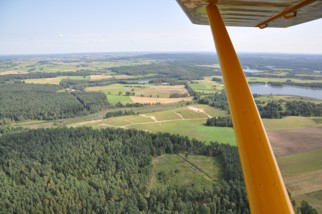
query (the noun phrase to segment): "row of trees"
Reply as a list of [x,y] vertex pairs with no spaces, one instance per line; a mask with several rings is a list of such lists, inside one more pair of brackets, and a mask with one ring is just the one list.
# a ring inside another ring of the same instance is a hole
[[318,82],[304,83],[294,82],[290,80],[288,80],[284,82],[268,82],[269,85],[278,86],[290,85],[293,86],[307,87],[314,88],[322,88],[322,83]]
[[206,126],[210,126],[227,127],[233,127],[233,124],[230,116],[222,116],[224,117],[219,116],[219,117],[208,118],[206,122]]
[[121,116],[130,115],[134,115],[138,113],[136,113],[131,109],[132,110],[121,110],[109,112],[106,113],[105,118],[108,118]]
[[284,116],[320,116],[322,115],[322,104],[317,104],[309,102],[297,101],[289,101],[279,100],[277,101],[271,101],[267,103],[265,104],[267,105],[258,105],[258,109],[262,118],[280,118]]
[[184,94],[178,93],[171,93],[170,96],[170,98],[178,98],[187,97],[190,95],[187,93],[182,93]]

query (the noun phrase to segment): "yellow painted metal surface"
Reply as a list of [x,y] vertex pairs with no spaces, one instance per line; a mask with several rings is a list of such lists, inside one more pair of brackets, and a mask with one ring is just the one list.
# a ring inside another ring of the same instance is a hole
[[[322,18],[322,0],[176,0],[180,5],[188,16],[192,23],[207,25],[209,24],[207,13],[205,7],[210,3],[215,3],[219,10],[226,26],[255,27],[264,22],[270,20],[267,24],[268,27],[287,27],[303,23],[317,19]],[[294,9],[294,5],[302,5],[297,7],[285,16],[276,16],[289,9]],[[271,20],[272,17],[276,17],[275,18]]]
[[247,193],[251,211],[253,213],[286,214],[294,212],[277,164],[259,114],[241,66],[219,11],[215,5],[209,5],[207,8],[211,27],[213,34],[223,76],[226,91],[232,118],[240,156]]

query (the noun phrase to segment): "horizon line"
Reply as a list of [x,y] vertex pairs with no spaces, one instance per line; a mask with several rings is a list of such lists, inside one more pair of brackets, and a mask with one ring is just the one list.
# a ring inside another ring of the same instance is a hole
[[[109,52],[70,52],[42,53],[25,53],[19,54],[21,53],[9,54],[0,54],[0,57],[7,57],[28,56],[43,56],[64,55],[74,55],[99,54],[154,54],[158,53],[165,54],[172,54],[176,53],[181,54],[187,54],[191,53],[198,54],[204,54],[204,53],[217,55],[218,54],[214,51],[113,51]],[[237,54],[268,54],[299,55],[322,55],[322,53],[316,53],[286,52],[266,52],[246,51],[237,51]]]

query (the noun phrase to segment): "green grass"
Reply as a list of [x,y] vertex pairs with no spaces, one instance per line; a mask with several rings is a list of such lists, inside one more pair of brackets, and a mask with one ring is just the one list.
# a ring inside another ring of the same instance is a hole
[[189,84],[190,87],[194,90],[201,93],[208,94],[213,94],[216,92],[218,92],[225,88],[224,87],[223,83],[219,83],[215,81],[212,81],[212,79],[213,77],[222,78],[221,76],[211,76],[209,77],[204,77],[204,79],[202,80],[195,81]]
[[283,175],[287,176],[292,175],[297,175],[313,171],[322,170],[322,148],[313,150],[301,153],[283,157],[279,158],[278,159],[278,163],[283,173]]
[[[296,129],[312,127],[316,127],[320,125],[315,122],[317,118],[308,117],[290,116],[289,117],[285,117],[281,119],[263,119],[263,121],[265,128],[269,131],[281,130]],[[315,121],[313,120],[314,118],[315,120]]]
[[107,97],[108,102],[111,104],[115,104],[119,102],[124,103],[122,104],[128,103],[132,103],[132,101],[130,97],[131,96],[127,96],[111,95],[106,95]]
[[203,91],[204,90],[212,90],[213,88],[214,87],[210,84],[204,83],[191,83],[189,84],[192,89],[195,90]]
[[220,176],[220,167],[218,162],[212,157],[203,156],[195,155],[188,155],[186,159],[185,155],[166,154],[159,157],[153,159],[153,167],[151,180],[150,184],[150,188],[159,188],[163,189],[169,186],[190,186],[195,188],[200,191],[204,188],[210,189],[212,188],[212,184],[218,180]]
[[166,110],[168,111],[155,112],[147,114],[145,115],[149,116],[153,116],[157,119],[156,120],[160,121],[165,120],[176,120],[180,119],[180,115],[179,117],[176,113],[176,112],[181,110],[177,110],[182,108],[180,108],[175,108],[177,109]]
[[[167,120],[182,119],[179,115],[180,115],[185,119],[207,118],[207,117],[206,113],[196,112],[190,109],[186,106],[184,107],[171,109],[166,111],[155,112],[147,114],[149,116],[153,116],[159,121]],[[205,105],[194,105],[190,107],[192,107],[200,109],[204,109],[205,112],[213,117],[217,116],[221,116],[225,115],[225,112],[219,110],[209,106]]]
[[110,118],[105,120],[107,124],[109,124],[115,126],[123,126],[138,123],[150,123],[154,121],[151,118],[147,117],[131,115],[132,116],[128,116],[116,117]]
[[[198,139],[199,140],[208,142],[213,141],[234,145],[236,144],[233,128],[223,127],[208,127],[204,125],[208,116],[202,113],[197,113],[191,110],[186,106],[163,111],[150,113],[142,113],[145,115],[134,115],[121,117],[117,117],[101,120],[90,120],[81,122],[69,123],[68,126],[89,126],[102,128],[111,126],[114,127],[131,128],[154,132],[168,132],[174,134],[178,134]],[[205,105],[193,105],[193,107],[202,108],[209,114],[212,116],[220,116],[225,114],[224,112]],[[180,112],[184,118],[183,120],[176,112]],[[154,109],[153,105],[148,108]],[[161,106],[155,106],[157,109]]]
[[111,84],[113,85],[103,86],[88,87],[87,86],[86,91],[100,91],[105,93],[108,95],[121,95],[125,95],[126,92],[134,93],[136,95],[134,96],[139,96],[159,98],[169,98],[171,94],[176,93],[183,94],[188,93],[186,89],[185,89],[183,85],[167,86],[160,85],[144,84]]
[[225,127],[209,127],[204,125],[206,119],[199,119],[195,120],[180,120],[168,122],[158,122],[151,124],[134,124],[127,127],[132,128],[139,129],[154,132],[169,132],[169,133],[182,135],[197,139],[205,142],[216,141],[227,144],[236,145],[236,142],[233,129]]
[[276,159],[277,160],[283,176],[286,186],[291,192],[291,193],[296,200],[299,206],[302,200],[306,200],[315,208],[320,212],[322,211],[322,187],[321,183],[322,179],[322,148],[313,150]]

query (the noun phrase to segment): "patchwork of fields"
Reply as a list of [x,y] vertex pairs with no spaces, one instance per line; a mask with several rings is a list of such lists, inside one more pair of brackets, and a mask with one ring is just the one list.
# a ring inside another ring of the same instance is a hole
[[281,171],[287,187],[298,202],[299,204],[302,199],[307,198],[318,211],[322,212],[322,204],[320,199],[322,198],[322,148],[320,148],[279,158],[278,159],[278,163],[281,169]]
[[[188,97],[188,93],[184,86],[185,85],[164,85],[142,84],[111,84],[113,85],[103,86],[87,87],[85,91],[92,92],[101,92],[105,93],[110,103],[114,104],[119,102],[124,104],[127,103],[140,103],[144,104],[151,103],[149,104],[161,103],[163,104],[184,101],[191,101],[193,97]],[[174,94],[182,95],[187,97],[173,98],[170,97]]]
[[25,83],[36,84],[50,84],[59,85],[59,84],[63,79],[78,80],[87,80],[90,78],[87,76],[58,76],[60,77],[47,78],[29,79],[24,80]]
[[216,141],[233,145],[236,145],[233,129],[228,127],[209,127],[204,125],[207,118],[226,115],[224,112],[213,108],[207,105],[192,105],[194,106],[181,107],[163,111],[159,111],[151,113],[147,113],[136,115],[117,117],[95,120],[85,121],[69,124],[68,126],[76,127],[83,126],[90,126],[98,128],[110,127],[123,128],[131,128],[154,132],[166,132],[183,135],[207,142]]
[[[23,78],[18,80],[28,84],[48,84],[59,85],[62,80],[85,80],[80,82],[86,82],[79,90],[87,92],[101,92],[105,94],[110,106],[98,112],[73,118],[68,118],[44,121],[38,120],[15,122],[4,126],[32,128],[73,127],[89,126],[97,129],[108,127],[128,129],[137,129],[149,132],[166,132],[186,136],[200,140],[207,144],[212,141],[233,145],[237,145],[233,128],[229,127],[215,127],[205,126],[206,120],[212,117],[227,116],[227,112],[205,105],[197,104],[186,88],[183,82],[174,84],[166,82],[161,83],[137,84],[130,81],[141,78],[146,80],[158,74],[153,73],[141,74],[139,69],[137,76],[127,72],[127,66],[151,65],[157,60],[149,59],[116,59],[91,61],[57,60],[40,62],[36,60],[24,61],[0,68],[0,78],[9,75],[28,75],[34,73],[74,72],[85,71],[86,75],[70,76],[65,73],[49,78]],[[280,119],[262,119],[266,129],[286,185],[299,205],[302,199],[308,201],[322,214],[322,117],[287,116]],[[220,179],[220,167],[218,162],[212,158],[204,156],[177,154],[167,154],[153,159],[153,168],[151,176],[150,187],[163,189],[172,185],[193,186],[199,190],[212,187],[213,183]],[[321,74],[307,73],[309,74],[296,73],[287,77],[291,70],[286,68],[276,68],[280,72],[263,72],[256,76],[248,76],[247,81],[257,83],[264,83],[273,82],[278,83],[289,82],[303,84],[322,83]],[[190,88],[202,98],[206,97],[211,98],[215,92],[220,92],[225,88],[221,82],[222,76],[202,76],[201,80],[191,79],[186,81]],[[281,100],[311,102],[317,104],[322,103],[322,101],[312,98],[289,95],[274,96],[270,95],[262,95],[255,98],[255,100],[264,103]],[[135,114],[105,118],[106,112],[115,112],[119,110],[124,111],[134,110]],[[71,92],[77,90],[69,86],[58,91]],[[202,68],[220,68],[216,65],[197,65]],[[116,67],[126,67],[121,73],[112,69]],[[147,104],[139,107],[128,107],[136,104]]]

